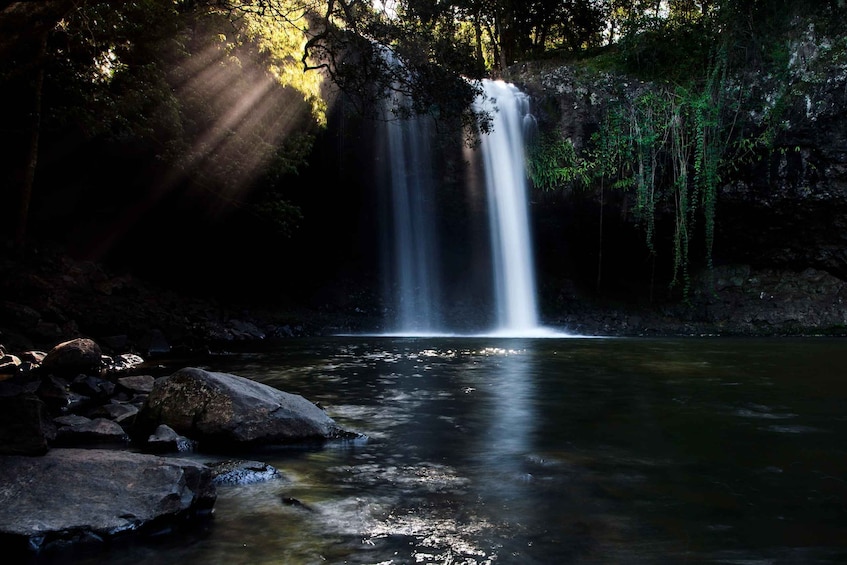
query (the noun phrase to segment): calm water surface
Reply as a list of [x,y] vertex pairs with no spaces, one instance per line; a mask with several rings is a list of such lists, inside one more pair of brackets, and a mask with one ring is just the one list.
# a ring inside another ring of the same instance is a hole
[[837,339],[620,338],[536,339],[339,337],[288,341],[272,352],[221,356],[204,368],[248,377],[317,402],[344,427],[368,435],[368,440],[309,449],[286,449],[250,455],[278,467],[284,479],[255,485],[219,487],[214,520],[206,533],[184,543],[132,548],[93,559],[96,563],[269,564],[480,564],[685,563],[772,564],[847,563],[847,342]]

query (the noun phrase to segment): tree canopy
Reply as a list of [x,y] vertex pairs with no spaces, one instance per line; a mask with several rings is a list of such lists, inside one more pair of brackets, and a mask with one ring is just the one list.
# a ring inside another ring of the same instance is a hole
[[[509,65],[532,58],[571,56],[611,48],[621,69],[645,75],[677,69],[676,77],[707,76],[716,37],[731,45],[730,58],[766,57],[760,39],[781,16],[797,12],[787,0],[395,0],[146,0],[0,1],[0,82],[7,96],[3,128],[12,149],[3,155],[4,194],[4,225],[14,225],[18,241],[26,240],[33,186],[56,180],[55,163],[73,164],[77,174],[90,176],[131,166],[137,169],[135,184],[148,187],[147,201],[176,190],[212,195],[210,209],[245,205],[286,231],[296,226],[298,210],[286,204],[283,178],[301,169],[315,133],[324,126],[329,105],[340,92],[365,114],[373,113],[379,101],[398,91],[413,101],[396,112],[427,114],[444,123],[485,127],[485,117],[474,113],[472,101],[481,93],[477,78],[500,75]],[[815,0],[814,9],[842,13],[844,0]],[[74,179],[73,171],[63,170],[63,182]],[[81,162],[68,155],[86,155]]]

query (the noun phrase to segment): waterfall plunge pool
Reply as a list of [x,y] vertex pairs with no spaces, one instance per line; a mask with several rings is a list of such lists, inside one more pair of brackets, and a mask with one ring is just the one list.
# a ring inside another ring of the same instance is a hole
[[813,564],[847,562],[847,349],[842,339],[628,338],[547,339],[344,337],[284,341],[269,351],[223,356],[204,361],[204,368],[246,376],[317,402],[344,427],[367,434],[368,441],[306,449],[281,449],[249,456],[277,466],[285,479],[250,485],[220,487],[213,521],[201,535],[112,550],[90,563],[271,564],[493,564],[674,563]]

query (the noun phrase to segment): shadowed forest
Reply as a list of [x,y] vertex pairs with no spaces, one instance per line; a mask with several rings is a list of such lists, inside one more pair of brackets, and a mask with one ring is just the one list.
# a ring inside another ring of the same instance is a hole
[[[97,261],[194,294],[319,302],[352,286],[369,289],[377,272],[375,202],[369,163],[369,129],[391,94],[402,93],[414,103],[391,109],[397,119],[413,114],[428,117],[452,144],[458,135],[471,147],[490,126],[490,117],[473,109],[481,78],[505,78],[530,88],[541,79],[526,70],[564,66],[588,76],[613,76],[654,86],[651,92],[629,95],[632,106],[610,105],[579,139],[566,131],[560,111],[551,111],[550,95],[537,101],[541,132],[530,149],[528,166],[537,214],[558,238],[568,221],[585,250],[561,255],[561,243],[541,228],[537,241],[542,268],[573,282],[591,291],[608,289],[606,297],[651,301],[657,296],[689,297],[693,274],[720,261],[753,260],[761,251],[747,234],[733,234],[734,216],[716,229],[717,194],[733,180],[760,176],[756,163],[802,150],[785,136],[793,107],[806,101],[815,86],[842,76],[817,74],[805,82],[789,82],[787,73],[801,60],[824,60],[840,70],[845,53],[843,0],[797,4],[782,0],[660,1],[620,0],[403,2],[399,3],[262,1],[10,2],[0,3],[0,79],[4,94],[2,174],[4,247],[24,256],[41,247],[56,248],[74,258]],[[844,260],[823,258],[816,263],[799,257],[789,266],[798,270],[812,266],[840,276]],[[753,76],[791,86],[772,92]],[[800,40],[810,33],[826,40],[812,49]],[[385,49],[404,62],[401,69],[386,64]],[[602,218],[604,225],[579,222],[587,216]],[[196,273],[214,273],[197,285]],[[822,176],[824,163],[810,159]],[[447,170],[443,190],[452,190]]]

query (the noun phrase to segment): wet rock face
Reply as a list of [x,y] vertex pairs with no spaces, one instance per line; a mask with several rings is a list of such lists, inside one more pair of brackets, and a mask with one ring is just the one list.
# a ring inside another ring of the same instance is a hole
[[847,329],[847,283],[828,273],[810,268],[800,273],[772,270],[753,270],[747,265],[719,267],[695,283],[695,294],[704,307],[704,317],[718,328],[732,328],[735,333],[802,333],[806,328],[835,329]]

